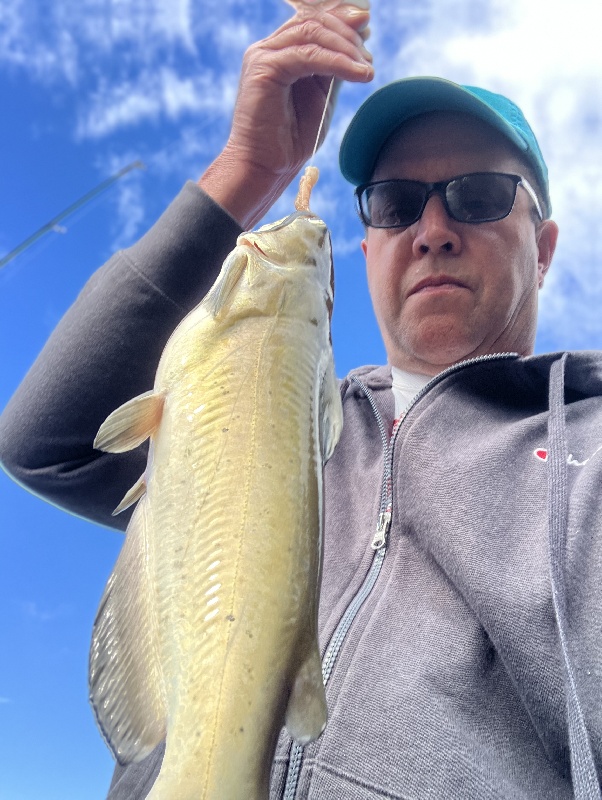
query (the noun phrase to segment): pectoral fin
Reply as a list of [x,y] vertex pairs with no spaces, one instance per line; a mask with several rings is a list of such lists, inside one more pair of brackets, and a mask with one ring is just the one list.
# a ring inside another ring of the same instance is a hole
[[289,733],[297,742],[304,745],[318,738],[324,730],[327,720],[327,709],[320,657],[317,640],[312,646],[308,655],[298,672],[293,684],[285,716],[285,724]]
[[205,301],[207,304],[210,312],[215,319],[228,307],[230,299],[233,295],[234,290],[237,285],[247,266],[247,255],[243,247],[236,247],[228,256],[224,262],[219,276]]
[[93,445],[96,449],[116,453],[124,452],[133,449],[138,446],[153,434],[159,426],[163,412],[164,396],[151,390],[130,400],[122,405],[110,414],[100,427]]
[[143,500],[136,508],[126,534],[126,539],[114,570],[106,586],[94,624],[89,662],[89,682],[90,698],[100,730],[117,760],[122,764],[143,760],[164,738],[166,730],[166,706],[162,672],[157,654],[158,640],[156,613],[153,603],[153,592],[146,566],[147,543],[146,504]]

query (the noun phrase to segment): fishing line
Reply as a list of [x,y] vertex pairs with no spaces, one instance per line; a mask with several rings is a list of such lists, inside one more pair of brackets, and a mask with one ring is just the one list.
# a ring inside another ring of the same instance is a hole
[[319,144],[319,142],[327,111],[333,90],[335,78],[334,79],[334,75],[331,79],[325,102],[324,107],[319,125],[316,140],[310,160],[313,163]]

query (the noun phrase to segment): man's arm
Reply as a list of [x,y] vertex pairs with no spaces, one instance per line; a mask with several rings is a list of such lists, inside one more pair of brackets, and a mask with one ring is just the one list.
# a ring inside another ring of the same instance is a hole
[[114,255],[104,267],[94,274],[59,324],[0,418],[0,460],[9,474],[31,491],[70,511],[110,526],[124,528],[129,518],[128,512],[112,519],[111,512],[128,487],[142,474],[146,460],[146,446],[120,456],[96,452],[91,445],[102,420],[118,405],[152,387],[157,364],[167,338],[184,315],[204,296],[241,228],[193,183],[188,184],[151,230],[133,247]]
[[242,228],[251,228],[287,186],[311,154],[330,79],[369,80],[373,75],[362,48],[362,36],[355,31],[367,22],[367,14],[347,5],[311,18],[295,16],[268,38],[250,48],[245,57],[231,134],[225,148],[196,185],[189,183],[152,229],[135,246],[117,254],[90,279],[49,340],[0,419],[0,461],[9,474],[33,492],[70,511],[113,527],[126,528],[129,512],[112,519],[111,511],[144,470],[147,450],[142,447],[130,453],[114,455],[93,450],[92,443],[100,424],[115,407],[152,387],[157,364],[166,341],[178,322],[199,302],[210,287]]

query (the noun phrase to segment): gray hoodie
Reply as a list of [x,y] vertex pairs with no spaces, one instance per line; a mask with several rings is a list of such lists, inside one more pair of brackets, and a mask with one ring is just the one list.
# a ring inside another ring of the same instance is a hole
[[[325,471],[326,528],[320,628],[329,711],[328,727],[318,741],[302,749],[282,733],[274,760],[271,797],[323,799],[532,798],[597,798],[602,754],[602,580],[602,360],[596,352],[523,358],[508,354],[469,361],[438,376],[423,390],[399,425],[394,425],[390,369],[360,368],[341,383],[345,422],[342,438]],[[194,185],[189,183],[152,230],[135,246],[117,255],[90,280],[59,326],[0,419],[0,458],[5,469],[33,492],[71,511],[106,525],[125,528],[129,515],[112,518],[110,512],[144,469],[145,449],[121,455],[100,454],[90,445],[101,422],[118,404],[151,387],[160,353],[175,324],[201,299],[241,229]],[[112,800],[145,798],[159,770],[162,747],[143,762],[116,770],[109,796]]]

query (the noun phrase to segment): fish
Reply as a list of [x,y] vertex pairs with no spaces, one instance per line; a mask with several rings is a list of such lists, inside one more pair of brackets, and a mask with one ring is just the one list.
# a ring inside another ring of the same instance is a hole
[[342,430],[342,405],[334,367],[329,325],[333,299],[331,242],[326,224],[309,210],[309,196],[318,174],[314,166],[303,176],[294,214],[239,236],[208,295],[176,327],[161,355],[153,389],[121,405],[101,425],[93,446],[113,454],[131,450],[150,438],[148,462],[144,473],[116,509],[116,514],[136,503],[122,549],[105,588],[93,627],[89,664],[89,696],[101,732],[118,763],[140,762],[165,738],[162,768],[148,797],[157,800],[266,800],[276,740],[284,724],[295,741],[305,744],[320,736],[328,719],[318,642],[317,623],[323,544],[323,466],[332,454]]

